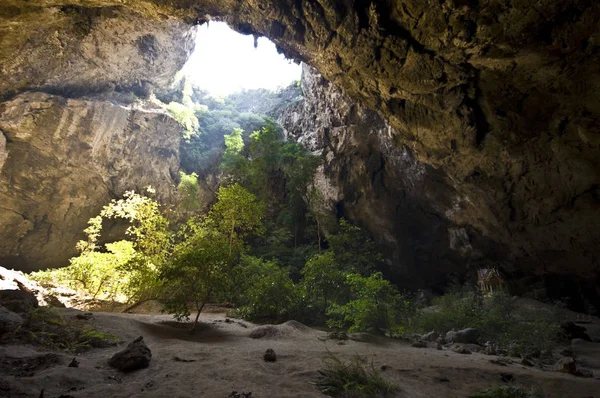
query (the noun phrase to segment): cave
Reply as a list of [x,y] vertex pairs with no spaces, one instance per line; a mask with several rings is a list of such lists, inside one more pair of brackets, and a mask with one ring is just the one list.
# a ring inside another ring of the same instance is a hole
[[285,57],[302,65],[302,101],[292,97],[285,109],[271,115],[281,126],[286,140],[300,144],[323,158],[311,182],[322,191],[324,205],[334,217],[347,219],[367,233],[384,256],[380,269],[399,289],[442,294],[455,284],[474,283],[480,268],[498,268],[511,294],[551,302],[562,299],[570,309],[596,317],[600,311],[600,5],[592,0],[546,0],[536,3],[506,0],[289,1],[141,0],[38,1],[2,0],[0,12],[0,266],[26,272],[64,266],[75,253],[75,246],[88,222],[108,202],[128,190],[154,186],[162,203],[174,202],[179,171],[197,172],[210,203],[218,186],[209,169],[193,169],[182,157],[181,125],[169,117],[137,107],[136,100],[154,97],[168,104],[177,94],[172,82],[192,54],[197,27],[222,23],[256,41],[268,38]]

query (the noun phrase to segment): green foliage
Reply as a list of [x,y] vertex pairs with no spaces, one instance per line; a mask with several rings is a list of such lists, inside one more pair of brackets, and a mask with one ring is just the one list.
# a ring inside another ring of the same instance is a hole
[[243,240],[250,235],[260,235],[264,233],[263,219],[264,217],[264,204],[257,200],[256,196],[252,194],[238,184],[233,184],[227,187],[220,187],[218,194],[218,201],[211,209],[209,213],[209,218],[215,222],[216,226],[223,234],[227,236],[229,241],[230,253],[235,249],[241,252],[243,244]]
[[504,348],[511,348],[514,354],[524,354],[551,349],[557,345],[560,337],[559,323],[551,319],[547,319],[541,314],[536,314],[530,319],[519,319],[514,315],[517,313],[515,299],[503,292],[494,293],[490,298],[485,298],[475,291],[449,293],[437,299],[435,303],[437,307],[420,310],[410,322],[410,328],[417,332],[425,332],[433,330],[443,333],[452,329],[461,329],[469,327],[477,328],[480,332],[482,341],[490,341]]
[[365,237],[360,228],[351,224],[342,218],[339,222],[339,231],[335,234],[327,237],[330,249],[334,254],[335,261],[339,264],[343,266],[346,271],[363,275],[367,275],[371,273],[375,267],[379,265],[383,260],[381,255],[376,249],[373,241]]
[[349,289],[346,283],[346,275],[335,261],[333,252],[327,250],[327,252],[315,255],[307,262],[301,273],[303,278],[301,282],[301,287],[304,294],[307,310],[313,317],[312,322],[321,323],[325,322],[327,311],[332,304],[341,304],[347,301],[349,296]]
[[[44,284],[67,286],[94,298],[122,301],[134,303],[157,297],[160,289],[158,278],[158,269],[169,258],[172,241],[172,236],[168,228],[169,224],[165,217],[161,214],[158,203],[150,198],[131,191],[125,193],[124,198],[112,201],[103,208],[99,216],[90,219],[89,226],[86,230],[87,240],[78,242],[77,248],[81,251],[80,255],[71,259],[69,267],[33,273],[32,278]],[[116,219],[128,220],[126,235],[130,239],[106,244],[106,252],[97,244],[101,234],[103,219]]]
[[107,252],[101,252],[89,250],[85,250],[80,256],[70,259],[70,265],[63,268],[35,272],[30,274],[31,278],[46,286],[66,286],[76,291],[83,291],[94,299],[98,298],[104,300],[122,300],[126,292],[122,289],[128,276],[124,269],[127,263],[135,257],[135,251],[131,242],[127,241],[119,241],[105,245]]
[[240,264],[236,269],[236,289],[241,293],[237,299],[240,306],[236,312],[238,316],[252,320],[273,320],[280,321],[293,316],[299,301],[299,292],[285,269],[279,268],[275,263],[248,256],[243,256]]
[[534,389],[526,390],[515,386],[505,385],[499,385],[481,391],[470,395],[470,398],[544,398],[545,396],[540,389]]
[[181,208],[185,211],[192,211],[197,210],[201,207],[200,196],[199,198],[200,190],[198,180],[198,175],[195,173],[187,174],[181,170],[180,175],[180,182],[177,187]]
[[227,173],[235,177],[236,180],[243,180],[245,176],[247,167],[247,162],[245,158],[242,154],[244,147],[244,143],[242,135],[243,130],[236,128],[229,135],[225,135],[224,138],[226,148],[221,161],[221,169]]
[[364,277],[358,274],[346,274],[346,283],[350,290],[352,299],[343,305],[333,304],[328,308],[328,314],[332,318],[326,323],[331,327],[345,328],[350,332],[355,332],[373,330],[382,331],[391,335],[399,334],[398,326],[404,314],[402,310],[405,305],[402,297],[395,286],[391,285],[389,281],[383,279],[382,273],[375,273],[368,277]]
[[59,350],[73,352],[80,352],[88,350],[92,348],[104,348],[118,344],[120,340],[117,336],[94,329],[85,323],[75,320],[65,320],[56,309],[45,307],[38,307],[30,311],[26,322],[16,333],[17,338],[32,344],[41,346],[48,349]]
[[327,395],[335,397],[384,397],[391,393],[398,390],[398,386],[386,380],[374,366],[372,362],[370,364],[364,357],[356,356],[346,363],[330,353],[325,360],[325,367],[319,370],[320,378],[315,384],[319,391]]
[[193,136],[198,134],[199,125],[199,121],[197,117],[193,108],[189,106],[176,102],[170,102],[167,106],[167,110],[172,117],[184,127],[185,131],[183,136],[187,141]]
[[210,220],[194,218],[189,220],[182,233],[183,241],[175,246],[172,259],[160,272],[160,277],[165,293],[164,310],[179,320],[188,319],[190,314],[189,305],[193,304],[197,314],[192,329],[196,327],[200,313],[213,294],[222,292],[227,289],[231,275],[232,257],[229,244],[228,237],[216,228]]

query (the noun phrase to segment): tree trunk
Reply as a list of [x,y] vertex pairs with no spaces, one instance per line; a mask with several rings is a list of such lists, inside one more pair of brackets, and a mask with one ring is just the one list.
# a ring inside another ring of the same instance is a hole
[[136,302],[123,310],[122,309],[122,313],[126,313],[132,310],[149,301],[154,299],[155,298],[150,298],[148,299],[144,299]]
[[202,311],[206,304],[209,300],[212,292],[212,289],[210,289],[207,295],[201,304],[202,305],[198,308],[197,309],[197,314],[195,318],[195,320],[190,331],[190,334],[194,332],[198,323],[199,317]]

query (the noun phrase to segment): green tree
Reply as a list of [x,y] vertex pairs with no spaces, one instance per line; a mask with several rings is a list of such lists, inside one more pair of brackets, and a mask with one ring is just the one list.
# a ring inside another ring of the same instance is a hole
[[189,140],[193,136],[198,134],[199,125],[199,121],[193,108],[177,102],[171,102],[167,105],[167,109],[170,115],[184,127],[185,131],[183,135],[184,139]]
[[180,182],[177,187],[181,208],[185,211],[192,211],[197,210],[201,207],[200,196],[199,198],[200,190],[198,179],[198,175],[195,173],[187,174],[181,170],[180,175]]
[[[159,269],[169,257],[171,250],[172,238],[166,218],[161,214],[158,203],[152,199],[128,190],[122,199],[112,201],[100,211],[100,215],[92,218],[88,222],[89,226],[84,231],[88,238],[77,243],[77,249],[81,252],[79,256],[72,258],[69,266],[60,269],[45,271],[32,275],[43,283],[51,283],[59,285],[66,285],[93,297],[121,300],[121,296],[130,305],[126,311],[150,299],[158,298],[160,291],[160,285],[157,278]],[[98,243],[104,219],[123,219],[129,222],[126,232],[128,240],[108,243],[105,251]]]
[[[158,272],[161,266],[169,259],[172,247],[172,235],[169,229],[169,221],[161,214],[159,204],[153,199],[130,191],[124,193],[124,199],[112,200],[101,212],[101,216],[105,218],[118,218],[127,220],[129,224],[126,233],[135,248],[135,256],[122,267],[128,276],[124,289],[127,293],[127,301],[130,305],[125,311],[131,310],[146,301],[157,298],[160,293],[160,284],[158,278]],[[148,188],[149,193],[153,193],[153,189]]]
[[345,302],[348,298],[349,291],[346,282],[346,275],[335,261],[334,254],[330,251],[326,251],[315,255],[307,262],[301,272],[303,278],[300,285],[303,292],[308,312],[314,317],[311,322],[324,323],[325,321],[327,310],[332,304]]
[[244,181],[247,167],[247,162],[245,158],[242,154],[244,147],[244,143],[242,135],[243,131],[238,128],[234,128],[230,135],[224,135],[225,146],[226,148],[223,155],[220,168],[230,175],[236,181]]
[[327,237],[329,248],[334,254],[335,262],[343,266],[345,271],[353,273],[358,273],[364,276],[369,275],[383,260],[382,256],[377,250],[373,241],[364,236],[360,228],[351,224],[343,218],[339,220],[339,228],[338,232]]
[[398,290],[388,281],[384,279],[381,273],[376,273],[366,277],[356,274],[345,274],[346,283],[353,298],[344,304],[333,303],[326,312],[330,317],[327,323],[330,327],[338,327],[346,329],[351,332],[365,331],[373,329],[394,335],[400,332],[398,326],[401,321],[401,309],[405,304]]
[[165,294],[164,311],[174,315],[177,320],[188,319],[190,315],[190,304],[193,304],[196,315],[191,331],[195,331],[200,314],[213,295],[223,293],[229,285],[233,257],[230,249],[228,237],[216,228],[211,220],[194,218],[188,221],[183,233],[183,241],[176,245],[171,261],[161,270],[160,275]]
[[209,216],[221,231],[228,236],[229,244],[229,252],[232,253],[235,247],[240,252],[243,245],[243,240],[251,234],[258,235],[262,235],[264,231],[263,218],[264,220],[264,204],[257,200],[256,196],[249,192],[240,185],[236,183],[229,186],[220,188],[218,194],[218,200],[209,212]]
[[278,321],[293,315],[299,302],[299,291],[290,278],[288,272],[272,262],[249,256],[243,256],[240,265],[235,268],[236,289],[239,293],[237,299],[239,306],[237,313],[245,319]]

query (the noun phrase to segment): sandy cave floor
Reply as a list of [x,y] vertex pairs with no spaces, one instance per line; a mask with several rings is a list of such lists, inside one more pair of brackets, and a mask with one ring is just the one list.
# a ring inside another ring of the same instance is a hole
[[[372,360],[376,368],[385,367],[384,376],[402,387],[395,397],[464,397],[483,388],[502,383],[501,373],[511,373],[517,386],[540,386],[549,397],[600,397],[600,381],[596,378],[582,378],[513,364],[501,366],[490,363],[495,357],[474,353],[470,355],[459,354],[445,349],[413,348],[407,342],[369,336],[362,342],[347,340],[342,342],[326,339],[326,332],[316,330],[293,321],[273,327],[258,326],[244,321],[225,322],[225,315],[210,313],[201,315],[202,327],[194,336],[171,320],[171,316],[109,313],[98,313],[89,322],[96,328],[118,335],[124,342],[120,347],[97,349],[78,355],[79,368],[67,367],[73,355],[61,354],[58,362],[39,366],[31,373],[0,376],[0,397],[38,397],[44,388],[44,398],[65,397],[202,397],[227,398],[232,391],[251,392],[255,398],[280,397],[324,397],[311,383],[318,378],[318,370],[329,351],[346,360],[357,354]],[[107,365],[107,360],[129,342],[142,334],[153,355],[149,368],[126,374],[114,370]],[[0,358],[19,358],[34,355],[35,348],[21,345],[0,346]],[[261,358],[268,347],[276,351],[278,362],[268,363]],[[267,332],[264,337],[257,339],[249,337],[258,327]],[[63,309],[64,316],[73,316],[79,311]]]

